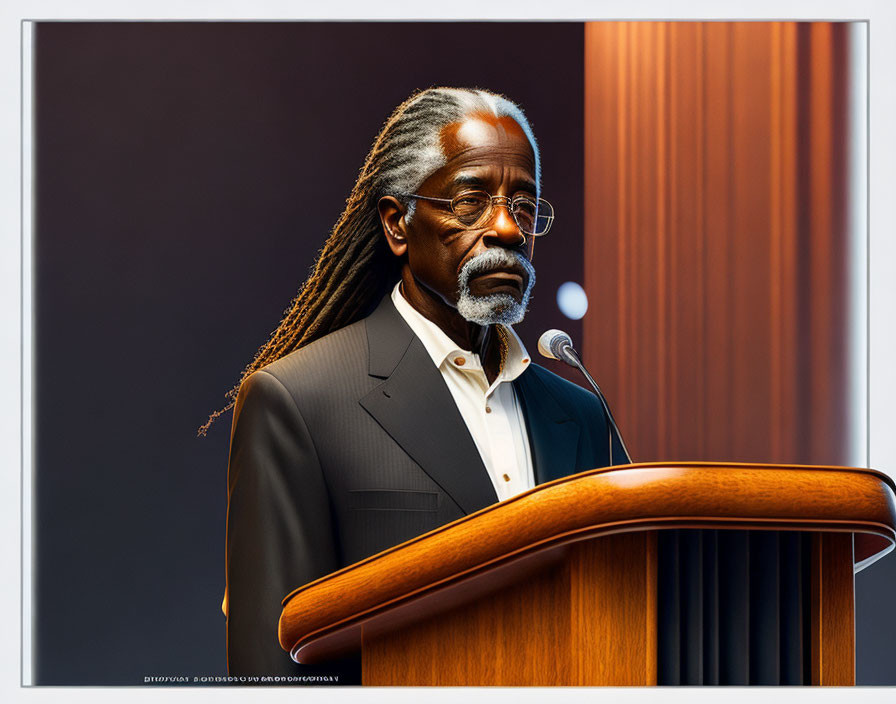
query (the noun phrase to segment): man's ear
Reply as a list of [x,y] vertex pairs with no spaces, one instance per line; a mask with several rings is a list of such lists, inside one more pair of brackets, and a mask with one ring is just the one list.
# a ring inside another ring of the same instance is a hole
[[394,196],[383,196],[377,203],[378,212],[387,242],[394,255],[399,257],[404,255],[407,249],[406,230],[404,218],[406,209]]

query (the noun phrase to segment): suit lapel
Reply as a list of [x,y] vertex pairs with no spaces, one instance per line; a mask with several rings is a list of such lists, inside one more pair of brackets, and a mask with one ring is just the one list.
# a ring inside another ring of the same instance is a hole
[[514,383],[518,398],[523,406],[533,459],[535,480],[537,485],[574,473],[576,468],[577,451],[580,427],[561,406],[537,376],[538,370],[533,366],[524,372]]
[[385,380],[361,399],[360,403],[404,451],[467,513],[472,513],[498,500],[479,453],[447,386],[422,344],[400,316],[387,295],[366,322],[369,348],[369,374]]

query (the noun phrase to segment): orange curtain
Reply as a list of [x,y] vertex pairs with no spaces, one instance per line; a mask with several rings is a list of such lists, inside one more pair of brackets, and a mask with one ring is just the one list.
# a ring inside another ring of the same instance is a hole
[[585,360],[605,390],[635,461],[673,459],[842,464],[847,450],[847,319],[849,238],[866,234],[847,231],[848,26],[844,23],[594,22],[585,27],[585,279],[591,307],[584,325]]

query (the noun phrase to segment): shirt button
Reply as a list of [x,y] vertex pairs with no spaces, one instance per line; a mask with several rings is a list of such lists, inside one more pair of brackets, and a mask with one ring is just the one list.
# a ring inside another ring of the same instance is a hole
[[454,359],[455,364],[459,366],[463,366],[464,365],[466,361],[464,357],[459,356]]
[[492,411],[490,407],[491,406],[486,406],[485,410],[487,414],[488,413],[491,413]]
[[503,478],[506,482],[510,482],[510,478],[508,474],[504,473],[506,474],[503,474]]
[[529,358],[524,358],[522,361],[522,363],[527,364],[530,362]]

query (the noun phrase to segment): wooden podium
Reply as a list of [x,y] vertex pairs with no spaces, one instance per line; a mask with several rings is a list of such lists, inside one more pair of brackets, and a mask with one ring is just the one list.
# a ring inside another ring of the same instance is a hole
[[280,622],[280,643],[297,662],[313,664],[362,648],[363,685],[464,685],[855,684],[854,573],[891,551],[896,543],[896,504],[893,479],[873,470],[838,467],[695,463],[650,463],[593,470],[551,482],[442,527],[299,588],[286,598]]

